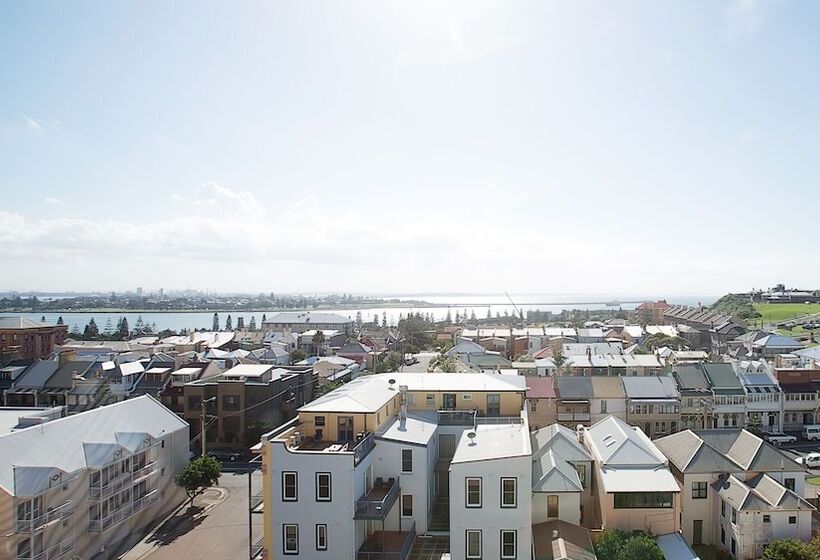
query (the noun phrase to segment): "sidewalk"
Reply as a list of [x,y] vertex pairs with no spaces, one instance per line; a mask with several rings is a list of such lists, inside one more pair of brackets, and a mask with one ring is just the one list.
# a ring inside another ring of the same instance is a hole
[[174,541],[180,536],[186,534],[204,521],[209,510],[223,501],[228,497],[228,491],[218,487],[212,487],[205,490],[194,498],[194,505],[190,508],[190,500],[186,501],[163,520],[139,542],[129,550],[120,556],[118,560],[142,560],[146,558],[157,549]]

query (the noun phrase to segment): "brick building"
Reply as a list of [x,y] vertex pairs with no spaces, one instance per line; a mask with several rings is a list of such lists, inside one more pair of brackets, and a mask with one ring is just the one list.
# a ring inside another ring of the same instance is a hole
[[64,325],[58,325],[42,323],[23,317],[8,317],[0,317],[0,363],[11,359],[33,361],[50,356],[55,347],[63,343],[68,334],[68,327]]

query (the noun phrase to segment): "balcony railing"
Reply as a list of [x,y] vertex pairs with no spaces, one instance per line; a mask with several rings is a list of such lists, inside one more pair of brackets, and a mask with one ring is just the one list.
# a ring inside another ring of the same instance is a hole
[[157,501],[159,497],[159,493],[156,489],[149,492],[141,498],[125,505],[108,516],[102,519],[89,521],[89,532],[101,532],[127,518]]
[[132,485],[134,478],[133,473],[127,472],[110,481],[105,486],[89,486],[89,497],[94,500],[100,500],[116,493]]
[[155,461],[151,461],[144,466],[133,471],[132,476],[135,483],[140,480],[156,472],[157,462]]
[[493,425],[500,424],[523,424],[523,418],[520,416],[479,416],[475,419],[477,424],[489,424]]
[[375,446],[375,440],[372,432],[365,435],[356,445],[353,449],[354,466],[357,466],[370,452]]
[[26,519],[17,519],[16,530],[17,533],[32,533],[55,521],[63,519],[73,513],[73,501],[68,501],[63,504],[44,513],[35,517]]
[[367,538],[357,553],[357,560],[405,560],[409,554],[416,535],[414,521],[409,531],[400,532],[396,531],[377,531]]
[[570,413],[562,412],[564,413],[558,412],[557,417],[558,421],[577,421],[582,422],[590,420],[590,413],[586,412],[578,412]]
[[476,421],[476,412],[473,410],[438,410],[438,421],[439,425],[454,426],[474,426]]
[[255,558],[259,557],[262,553],[264,546],[264,536],[260,536],[254,541],[251,547],[251,558]]
[[262,504],[264,500],[262,491],[259,491],[251,496],[250,503],[250,510],[255,513],[260,513],[256,510]]
[[39,553],[33,554],[24,554],[16,556],[17,560],[56,560],[64,557],[74,549],[74,538],[69,538],[55,545],[54,545]]
[[355,502],[354,519],[384,519],[396,501],[398,497],[400,489],[399,484],[396,480],[391,478],[386,482],[377,482],[371,490]]

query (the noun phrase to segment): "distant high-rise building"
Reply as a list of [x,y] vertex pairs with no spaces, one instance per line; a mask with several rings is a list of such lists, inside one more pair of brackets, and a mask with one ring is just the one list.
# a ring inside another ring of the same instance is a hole
[[141,297],[143,294],[143,288],[141,287],[137,287],[136,292],[137,296]]

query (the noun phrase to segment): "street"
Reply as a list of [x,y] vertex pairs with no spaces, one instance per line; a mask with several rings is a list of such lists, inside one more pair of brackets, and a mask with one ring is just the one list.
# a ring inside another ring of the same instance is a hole
[[[248,474],[223,472],[219,480],[219,487],[227,491],[228,495],[226,499],[207,511],[200,522],[194,527],[163,544],[145,557],[148,560],[193,560],[222,558],[241,559],[248,558]],[[262,536],[262,514],[253,514],[254,540]],[[257,470],[252,474],[254,494],[261,490],[261,473]]]
[[427,368],[432,360],[439,355],[435,352],[425,352],[423,353],[414,354],[414,356],[419,362],[409,366],[402,365],[399,370],[401,372],[427,372]]

